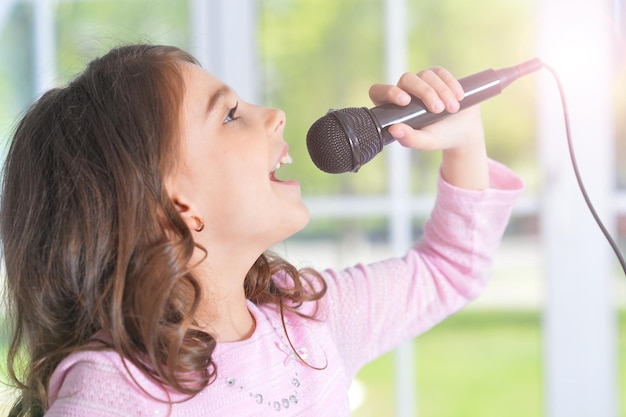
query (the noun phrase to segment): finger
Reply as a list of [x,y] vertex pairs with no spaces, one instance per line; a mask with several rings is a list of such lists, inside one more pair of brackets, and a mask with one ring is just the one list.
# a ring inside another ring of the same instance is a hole
[[453,92],[457,100],[462,100],[464,96],[464,91],[462,86],[458,80],[446,69],[442,67],[433,67],[432,70]]
[[444,109],[450,112],[454,112],[458,111],[460,107],[458,102],[462,99],[464,94],[462,86],[450,72],[441,67],[436,67],[422,71],[416,74],[407,73],[402,76],[399,83],[401,88],[418,97],[424,102],[429,110],[436,113]]
[[399,105],[406,105],[410,102],[411,98],[409,94],[401,89],[400,87],[392,85],[378,83],[371,86],[369,92],[370,98],[375,105],[379,105],[387,103],[393,103]]
[[463,90],[460,84],[448,71],[439,67],[438,67],[420,72],[418,76],[430,85],[444,104],[447,111],[452,113],[458,111],[460,107],[459,101],[463,96]]
[[428,110],[435,113],[439,113],[444,110],[451,112],[456,112],[459,108],[459,104],[455,94],[451,88],[432,70],[427,70],[416,74],[405,74],[401,79],[399,85],[402,88],[422,100]]
[[447,120],[456,120],[456,123],[448,123],[443,121],[439,121],[419,129],[414,129],[409,125],[400,123],[392,125],[388,129],[389,133],[402,145],[408,147],[420,150],[428,151],[440,149],[445,149],[457,146],[470,137],[483,137],[482,122],[480,116],[480,106],[472,106],[461,111],[456,114],[446,116]]
[[429,151],[441,149],[442,145],[430,131],[426,130],[415,130],[405,124],[399,123],[389,127],[389,132],[402,146],[418,150]]

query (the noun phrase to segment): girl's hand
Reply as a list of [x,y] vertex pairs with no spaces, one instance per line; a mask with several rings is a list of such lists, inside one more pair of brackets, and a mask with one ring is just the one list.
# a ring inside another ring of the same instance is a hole
[[399,105],[407,105],[410,101],[410,94],[420,99],[431,113],[439,113],[445,110],[451,113],[458,113],[418,130],[401,123],[389,127],[389,132],[401,145],[418,150],[443,150],[442,175],[450,183],[463,188],[480,189],[488,188],[489,180],[482,122],[479,105],[473,106],[458,112],[464,93],[460,84],[445,68],[436,67],[417,73],[404,73],[396,86],[381,84],[376,84],[371,87],[369,93],[373,102],[378,105],[390,102]]

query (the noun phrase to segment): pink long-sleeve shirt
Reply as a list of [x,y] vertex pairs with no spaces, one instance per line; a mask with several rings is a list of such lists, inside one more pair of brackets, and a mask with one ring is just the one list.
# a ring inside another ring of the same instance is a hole
[[[163,416],[181,417],[208,416],[350,416],[347,389],[362,366],[408,339],[418,335],[461,308],[480,293],[486,283],[494,256],[509,218],[514,201],[523,188],[521,181],[504,166],[490,161],[491,189],[482,191],[460,190],[440,179],[435,207],[425,227],[423,239],[402,258],[395,258],[367,265],[358,265],[341,271],[327,270],[323,272],[329,291],[319,303],[318,321],[286,313],[286,327],[297,356],[286,339],[279,314],[274,307],[247,304],[256,322],[256,329],[251,337],[243,341],[218,344],[213,356],[218,370],[217,380],[191,399],[170,405],[158,400],[169,398],[164,390],[113,351],[88,351],[72,354],[59,364],[50,381],[48,417]],[[168,391],[169,397],[175,401],[183,400],[184,396]]]

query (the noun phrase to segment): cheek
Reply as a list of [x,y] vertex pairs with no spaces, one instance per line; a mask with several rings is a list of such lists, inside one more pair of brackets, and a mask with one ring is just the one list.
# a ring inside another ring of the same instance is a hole
[[228,146],[213,147],[205,146],[201,149],[189,150],[187,157],[187,172],[189,180],[186,188],[194,190],[198,207],[204,217],[218,228],[226,228],[228,223],[236,222],[240,224],[254,218],[257,214],[259,209],[270,203],[266,201],[271,195],[269,191],[269,174],[267,164],[268,158],[264,156],[263,149],[255,148],[249,145],[240,145],[231,140]]
[[216,162],[211,169],[204,170],[204,177],[199,183],[199,191],[204,194],[202,199],[206,202],[203,211],[217,223],[224,222],[228,219],[233,220],[253,216],[258,206],[263,199],[260,182],[258,176],[253,174],[252,170],[244,165],[235,165]]

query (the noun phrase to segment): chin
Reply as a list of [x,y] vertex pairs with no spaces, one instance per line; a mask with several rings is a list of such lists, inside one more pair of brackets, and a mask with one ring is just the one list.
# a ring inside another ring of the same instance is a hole
[[301,200],[301,210],[300,214],[302,218],[302,222],[300,226],[297,231],[299,231],[305,228],[308,224],[310,220],[310,213],[307,206]]
[[281,240],[281,241],[286,239],[294,235],[304,229],[308,224],[310,220],[310,214],[307,207],[302,203],[298,211],[293,210],[295,211],[287,217],[289,221],[282,224],[286,227],[285,232],[285,236]]

